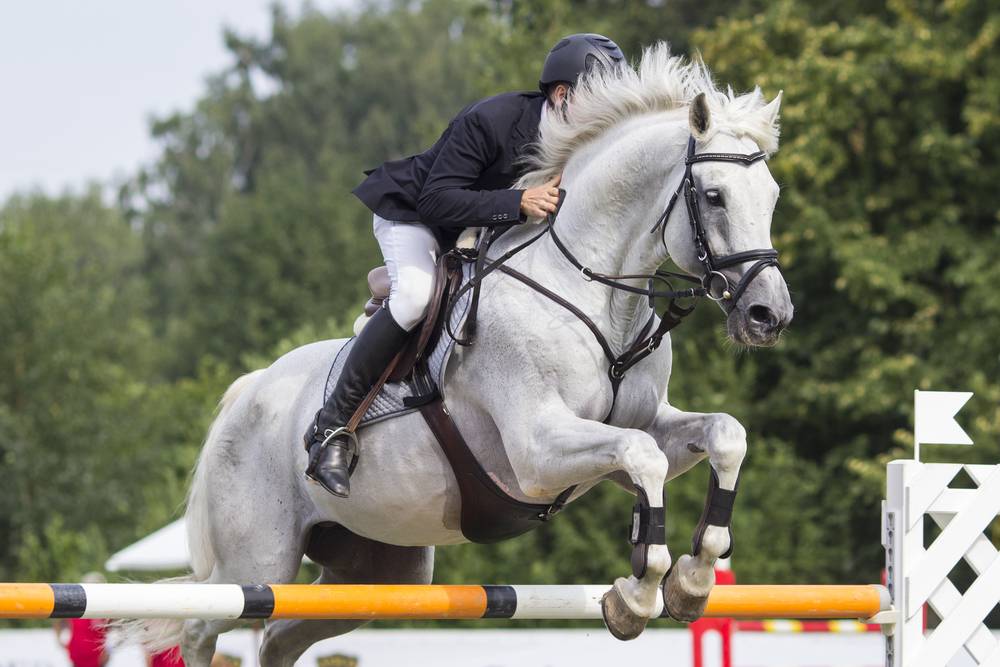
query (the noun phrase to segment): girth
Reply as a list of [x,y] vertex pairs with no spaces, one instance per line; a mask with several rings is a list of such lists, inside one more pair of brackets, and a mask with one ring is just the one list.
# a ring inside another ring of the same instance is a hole
[[463,535],[474,543],[492,543],[512,538],[534,529],[560,511],[576,489],[576,485],[567,488],[550,504],[537,504],[524,502],[514,498],[504,491],[480,465],[445,406],[442,398],[439,396],[432,401],[421,406],[420,412],[441,446],[457,480],[461,496],[460,522]]

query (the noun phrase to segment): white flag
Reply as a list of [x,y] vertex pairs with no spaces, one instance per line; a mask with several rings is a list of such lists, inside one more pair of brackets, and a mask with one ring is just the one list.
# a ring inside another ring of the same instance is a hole
[[972,445],[973,441],[954,418],[957,413],[972,396],[971,392],[914,391],[915,408],[915,444],[949,444]]

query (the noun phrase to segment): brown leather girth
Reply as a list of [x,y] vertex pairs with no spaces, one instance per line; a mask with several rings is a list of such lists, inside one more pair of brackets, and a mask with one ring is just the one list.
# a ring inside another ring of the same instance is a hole
[[420,407],[420,411],[442,448],[457,479],[461,495],[461,530],[466,538],[475,543],[491,543],[512,538],[534,529],[560,511],[576,487],[571,487],[562,492],[551,505],[526,503],[511,497],[498,486],[480,465],[439,396],[434,400]]

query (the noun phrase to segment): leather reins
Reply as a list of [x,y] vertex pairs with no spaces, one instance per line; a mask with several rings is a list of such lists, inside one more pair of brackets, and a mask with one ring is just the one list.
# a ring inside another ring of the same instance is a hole
[[[485,257],[494,239],[494,228],[487,228],[476,252],[455,251],[464,261],[477,263],[475,274],[453,296],[446,315],[445,324],[448,334],[460,345],[471,345],[474,341],[476,312],[480,287],[484,278],[498,269],[545,296],[573,314],[587,326],[601,347],[609,363],[608,375],[613,389],[612,405],[603,421],[610,419],[625,372],[658,348],[664,336],[694,310],[695,304],[680,307],[675,301],[680,298],[709,297],[729,314],[752,280],[769,266],[779,267],[777,250],[758,249],[717,256],[711,251],[698,204],[698,190],[692,175],[692,164],[699,162],[730,162],[749,166],[766,157],[764,150],[749,154],[721,153],[695,153],[696,138],[689,136],[683,178],[650,233],[662,226],[664,247],[666,223],[678,199],[684,195],[698,259],[705,271],[701,278],[659,269],[652,274],[632,274],[612,275],[595,271],[578,260],[560,238],[555,229],[555,222],[565,197],[565,190],[560,189],[557,210],[547,216],[543,230],[495,259]],[[508,260],[546,235],[550,235],[559,251],[581,274],[585,280],[601,283],[614,289],[647,296],[652,309],[654,298],[670,299],[659,324],[654,329],[655,311],[651,314],[638,337],[624,352],[616,355],[604,335],[590,317],[574,304],[522,273],[506,265]],[[465,338],[459,338],[451,329],[451,314],[459,299],[470,290],[474,290]],[[720,270],[751,261],[755,262],[734,287]],[[668,280],[672,278],[698,283],[696,287],[676,291]],[[649,286],[641,289],[621,280],[646,280]],[[659,290],[653,287],[656,282],[664,283],[669,289]]]

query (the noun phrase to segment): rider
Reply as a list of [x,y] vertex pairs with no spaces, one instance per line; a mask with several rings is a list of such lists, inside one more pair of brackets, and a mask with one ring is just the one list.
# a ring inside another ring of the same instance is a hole
[[310,460],[305,474],[336,496],[348,498],[350,451],[345,425],[424,315],[432,295],[436,255],[453,246],[463,227],[511,226],[532,217],[541,218],[557,209],[559,177],[538,187],[521,190],[510,189],[522,164],[519,159],[536,139],[542,113],[563,109],[570,91],[580,74],[594,66],[615,67],[625,60],[615,42],[599,34],[574,34],[559,41],[547,55],[539,83],[541,93],[505,93],[470,104],[458,114],[435,144],[424,153],[385,163],[371,172],[353,192],[374,214],[374,232],[392,280],[389,299],[367,322],[347,358],[337,386],[304,437]]

